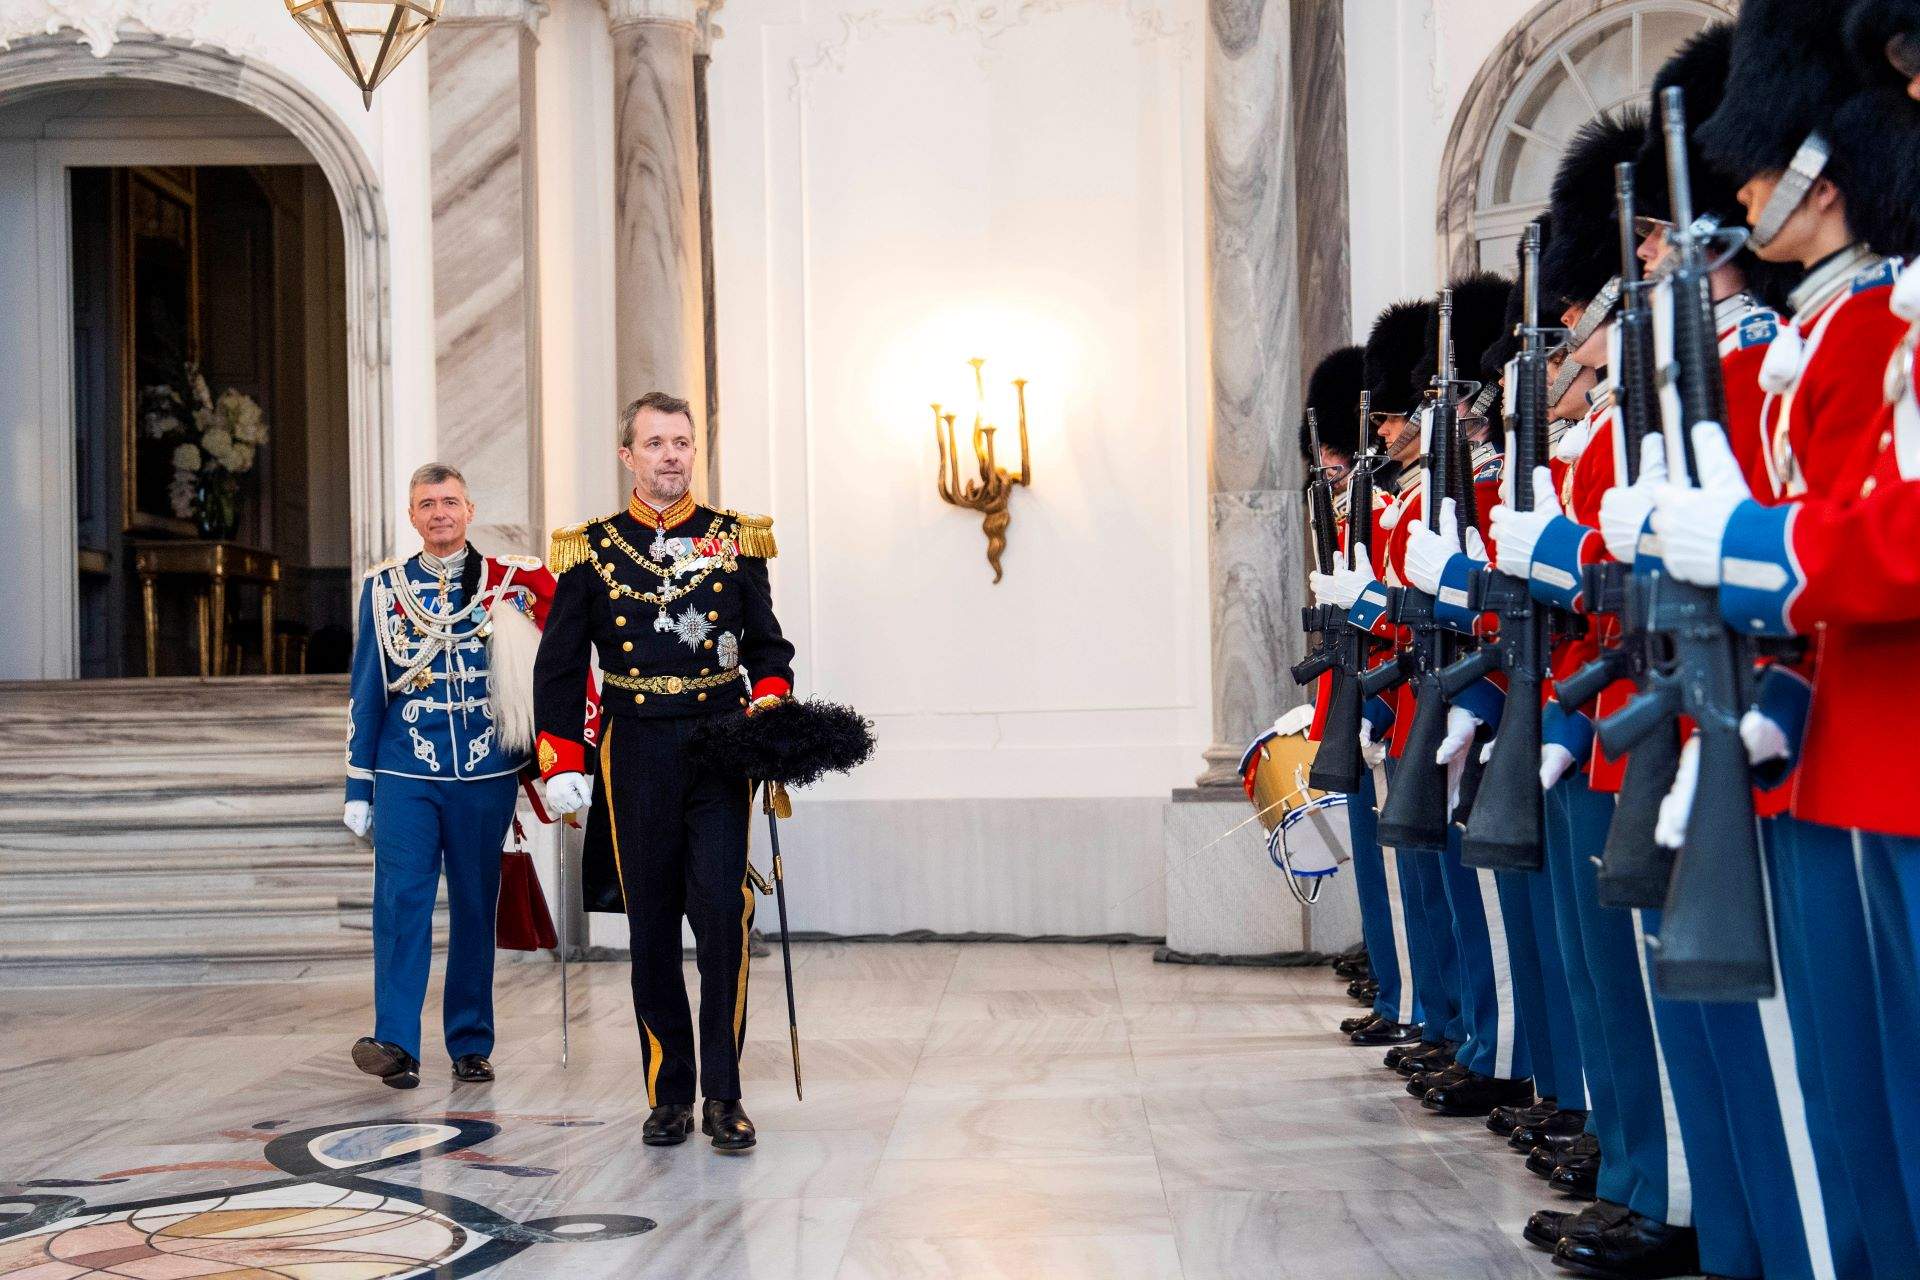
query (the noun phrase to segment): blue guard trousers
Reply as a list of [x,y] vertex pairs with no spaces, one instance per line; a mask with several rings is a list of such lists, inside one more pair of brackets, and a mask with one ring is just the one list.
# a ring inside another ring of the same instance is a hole
[[516,804],[517,780],[513,774],[473,781],[438,781],[382,774],[376,781],[373,809],[375,860],[374,912],[376,1039],[396,1044],[419,1057],[421,1010],[429,979],[434,910],[443,865],[448,886],[449,940],[443,1002],[444,1038],[449,1057],[491,1054],[494,1044],[492,990],[501,852]]

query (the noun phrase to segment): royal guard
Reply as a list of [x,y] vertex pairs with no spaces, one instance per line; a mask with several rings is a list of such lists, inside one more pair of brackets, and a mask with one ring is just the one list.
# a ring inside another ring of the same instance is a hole
[[[757,1134],[741,1103],[740,1055],[744,1040],[754,891],[748,871],[749,779],[693,750],[696,731],[716,716],[738,716],[781,703],[791,693],[793,652],[773,612],[768,565],[776,550],[771,519],[701,505],[690,494],[696,446],[687,402],[655,391],[628,405],[620,420],[619,456],[635,483],[624,510],[555,532],[548,561],[558,581],[535,672],[538,761],[551,808],[568,814],[591,804],[583,874],[588,909],[623,913],[630,924],[633,995],[650,1113],[641,1135],[647,1145],[677,1145],[691,1136],[696,1085],[706,1098],[700,1128],[722,1152],[752,1149]],[[602,726],[594,754],[580,731],[577,693],[595,657],[602,673]],[[693,927],[701,988],[698,1046],[681,967],[683,916]]]
[[[465,541],[475,508],[460,472],[442,463],[416,470],[409,485],[409,517],[424,544],[421,553],[375,566],[362,583],[350,691],[345,824],[359,837],[371,833],[374,846],[375,1029],[352,1048],[355,1065],[398,1089],[418,1085],[421,1005],[428,985],[434,909],[443,866],[448,889],[448,944],[443,1003],[445,1043],[457,1082],[493,1080],[489,1058],[494,1046],[492,987],[502,851],[534,740],[533,661],[556,584],[535,557],[484,557]],[[582,684],[576,684],[570,714],[583,718]]]

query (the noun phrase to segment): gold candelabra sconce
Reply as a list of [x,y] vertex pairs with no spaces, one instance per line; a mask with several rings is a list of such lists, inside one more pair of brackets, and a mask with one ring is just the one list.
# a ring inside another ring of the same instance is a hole
[[998,465],[995,439],[998,428],[988,417],[983,371],[984,359],[976,358],[969,361],[974,373],[976,408],[971,441],[978,474],[962,482],[955,438],[956,415],[936,403],[931,404],[939,459],[938,489],[941,499],[949,504],[980,512],[987,543],[986,555],[997,584],[1003,578],[1002,559],[1010,523],[1009,500],[1014,486],[1031,486],[1031,469],[1024,390],[1028,380],[1013,379],[1018,420],[1019,468],[1015,473]]

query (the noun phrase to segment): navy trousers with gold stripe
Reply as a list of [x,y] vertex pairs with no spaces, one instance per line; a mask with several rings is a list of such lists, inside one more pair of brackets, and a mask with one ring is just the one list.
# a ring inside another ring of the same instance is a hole
[[696,1065],[694,1029],[682,969],[682,916],[693,926],[700,983],[698,1083],[708,1099],[735,1100],[741,1097],[739,1062],[747,1010],[749,933],[753,916],[753,890],[747,876],[749,788],[745,778],[694,767],[685,748],[699,717],[614,721],[603,736],[599,762],[603,796],[610,798],[610,831],[631,937],[633,998],[640,1032],[649,1105],[690,1104],[695,1100]]

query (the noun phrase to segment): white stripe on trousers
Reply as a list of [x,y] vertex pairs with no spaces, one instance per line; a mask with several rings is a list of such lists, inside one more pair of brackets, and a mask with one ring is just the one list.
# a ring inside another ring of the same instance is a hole
[[1780,963],[1770,874],[1762,877],[1772,960],[1777,980],[1776,994],[1757,1003],[1771,1074],[1776,1092],[1792,1178],[1813,1276],[1818,1280],[1837,1280],[1823,1197],[1809,1131],[1806,1102],[1798,1077],[1794,1034],[1786,1005],[1784,972]]
[[1631,912],[1634,924],[1636,951],[1654,1044],[1665,1135],[1667,1172],[1667,1199],[1665,1220],[1668,1225],[1680,1227],[1692,1226],[1690,1174],[1664,1052],[1655,1015],[1652,979],[1647,957],[1647,938],[1642,910],[1636,909]]
[[[1380,846],[1386,881],[1390,923],[1400,981],[1400,999],[1390,1018],[1396,1023],[1407,1024],[1413,1022],[1416,1003],[1416,983],[1406,927],[1406,908],[1397,867],[1397,850]],[[1385,766],[1375,766],[1373,770],[1376,796],[1384,796],[1386,787]]]
[[1512,971],[1505,926],[1493,871],[1476,868],[1475,875],[1485,915],[1492,962],[1498,1024],[1495,1037],[1495,1079],[1512,1079],[1516,1029]]

